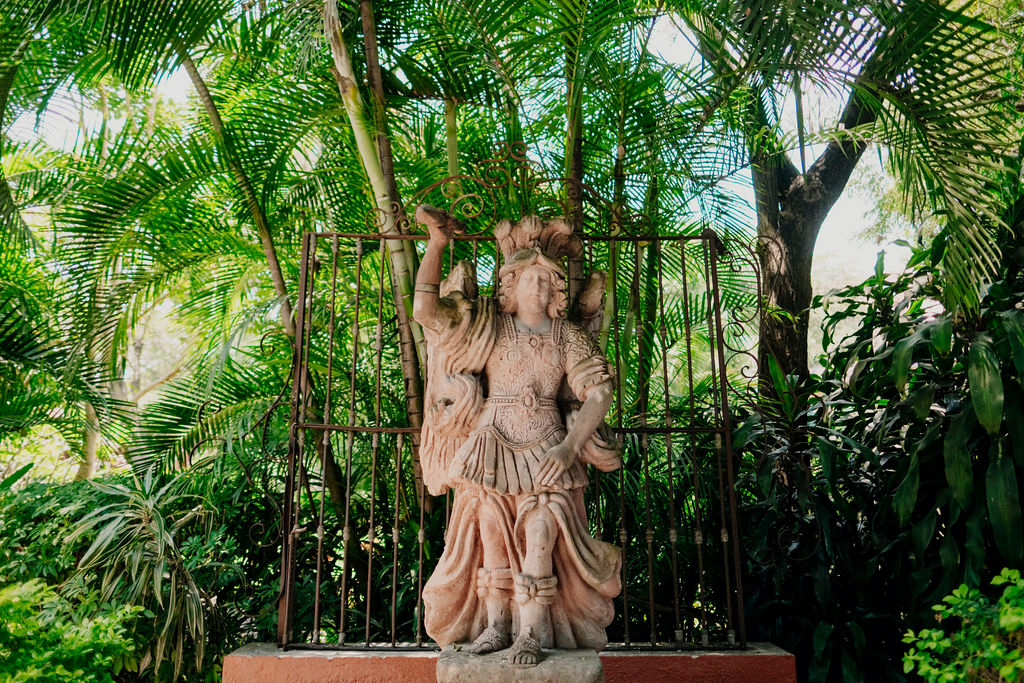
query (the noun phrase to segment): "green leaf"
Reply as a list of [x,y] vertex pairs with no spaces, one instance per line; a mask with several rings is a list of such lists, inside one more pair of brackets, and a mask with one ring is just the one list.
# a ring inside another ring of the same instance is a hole
[[986,478],[986,489],[989,517],[992,526],[997,547],[1003,556],[1009,560],[1018,561],[1024,556],[1024,535],[1022,531],[1021,511],[1017,475],[1013,460],[1005,454],[1005,439],[1001,439],[992,445],[991,459]]
[[928,383],[912,392],[908,398],[908,400],[915,415],[919,419],[923,419],[927,417],[931,409],[932,404],[934,400],[935,388],[934,384]]
[[826,647],[834,628],[832,624],[824,621],[820,621],[815,628],[813,636],[813,646],[815,654],[815,661],[824,665],[824,670],[827,672],[830,657],[826,653]]
[[968,378],[972,402],[979,422],[988,433],[994,435],[998,433],[1002,420],[1004,393],[998,359],[989,336],[982,332],[971,345],[969,355]]
[[936,319],[931,329],[930,341],[933,349],[941,356],[946,356],[952,351],[952,319],[947,314]]
[[5,478],[0,483],[0,492],[8,490],[30,470],[34,465],[32,462],[23,466]]
[[965,541],[966,559],[964,573],[964,581],[975,585],[980,582],[982,573],[985,567],[985,559],[986,551],[985,547],[986,539],[985,526],[986,518],[985,509],[978,505],[967,522]]
[[1024,384],[1024,312],[1017,310],[1002,312],[1001,317],[1007,334],[1007,338],[1011,348],[1013,361],[1019,380]]
[[935,536],[935,531],[938,515],[936,510],[931,510],[922,520],[915,524],[911,532],[915,554],[922,555]]
[[940,546],[939,553],[940,562],[943,570],[947,575],[954,576],[960,564],[960,552],[955,538],[951,535],[946,535]]
[[909,519],[917,500],[919,485],[919,462],[917,452],[911,456],[909,468],[906,475],[894,494],[893,504],[900,526],[905,525]]
[[[1024,420],[1018,419],[1009,419],[1007,423],[1008,430],[1015,460],[1018,467],[1024,469]],[[1011,385],[1007,387],[1006,400],[1004,408],[1008,415],[1024,415],[1024,403],[1021,399],[1020,390]]]
[[973,488],[973,470],[971,464],[970,454],[967,444],[975,424],[975,415],[967,406],[963,411],[952,420],[943,447],[946,479],[949,484],[955,500],[964,507],[968,506]]
[[919,339],[916,334],[900,340],[895,345],[892,357],[892,367],[891,369],[894,385],[901,395],[905,395],[914,346]]
[[793,395],[793,388],[774,357],[768,356],[769,370],[775,391],[781,402],[783,411],[786,416],[792,416],[795,409],[795,399]]

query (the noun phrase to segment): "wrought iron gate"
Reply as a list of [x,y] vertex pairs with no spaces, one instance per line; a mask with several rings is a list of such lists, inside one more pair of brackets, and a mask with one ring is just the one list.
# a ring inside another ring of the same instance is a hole
[[[587,208],[586,261],[610,273],[609,326],[601,343],[618,369],[615,401],[608,421],[626,442],[623,468],[607,475],[593,470],[586,496],[591,533],[623,547],[623,588],[608,635],[612,647],[671,649],[741,647],[746,645],[735,478],[738,459],[731,442],[730,402],[756,375],[751,337],[758,315],[756,262],[748,250],[726,247],[710,229],[696,234],[650,235],[642,221],[624,222],[612,206],[591,201]],[[284,647],[432,647],[422,630],[422,588],[441,552],[451,496],[433,498],[425,493],[415,456],[419,429],[408,420],[395,305],[386,256],[395,244],[423,245],[425,234],[381,234],[385,217],[378,214],[367,232],[305,234],[302,245],[288,468],[282,523],[283,553],[278,639]],[[452,242],[447,266],[467,257],[476,260],[482,294],[494,295],[500,256],[492,238],[495,218],[525,213],[562,214],[560,179],[541,179],[511,148],[505,156],[487,161],[478,176],[448,178],[425,189],[414,200],[438,204],[465,219],[472,229]]]

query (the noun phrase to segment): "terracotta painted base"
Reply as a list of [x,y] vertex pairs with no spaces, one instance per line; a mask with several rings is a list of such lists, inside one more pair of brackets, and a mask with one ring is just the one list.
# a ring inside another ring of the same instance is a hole
[[[223,683],[338,683],[350,681],[358,683],[418,683],[434,682],[439,653],[435,650],[354,651],[298,650],[283,651],[272,644],[255,643],[244,646],[224,659]],[[640,680],[652,683],[686,682],[787,683],[796,681],[795,658],[772,644],[752,643],[748,650],[740,652],[636,652],[608,650],[599,653],[607,683],[627,683]]]

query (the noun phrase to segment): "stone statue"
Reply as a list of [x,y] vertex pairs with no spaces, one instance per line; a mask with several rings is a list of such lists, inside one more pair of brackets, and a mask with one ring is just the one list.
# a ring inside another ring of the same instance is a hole
[[443,554],[424,590],[426,632],[439,644],[470,643],[467,650],[478,655],[508,649],[504,661],[515,666],[533,666],[542,660],[542,648],[601,650],[607,642],[605,629],[615,615],[612,600],[620,591],[620,549],[589,535],[583,493],[587,483],[586,463],[608,472],[621,466],[621,445],[603,421],[612,400],[612,372],[589,330],[600,327],[604,273],[592,274],[571,313],[584,325],[568,320],[562,257],[580,255],[583,245],[563,219],[544,221],[534,216],[499,223],[494,232],[504,257],[497,299],[478,298],[473,265],[463,261],[440,283],[442,254],[453,233],[465,228],[447,213],[422,204],[415,216],[429,228],[429,241],[416,280],[414,318],[424,327],[429,355],[425,416],[420,451],[426,485],[434,496],[453,488],[454,500]]

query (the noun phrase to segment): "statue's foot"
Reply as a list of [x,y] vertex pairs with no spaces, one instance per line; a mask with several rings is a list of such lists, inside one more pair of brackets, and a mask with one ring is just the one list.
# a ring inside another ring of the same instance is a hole
[[511,647],[507,656],[507,661],[509,665],[520,667],[529,667],[538,665],[542,658],[542,652],[540,642],[533,637],[532,630],[528,626],[516,639]]
[[503,633],[493,626],[488,626],[474,641],[468,648],[468,653],[482,655],[504,649],[508,646],[508,632]]

